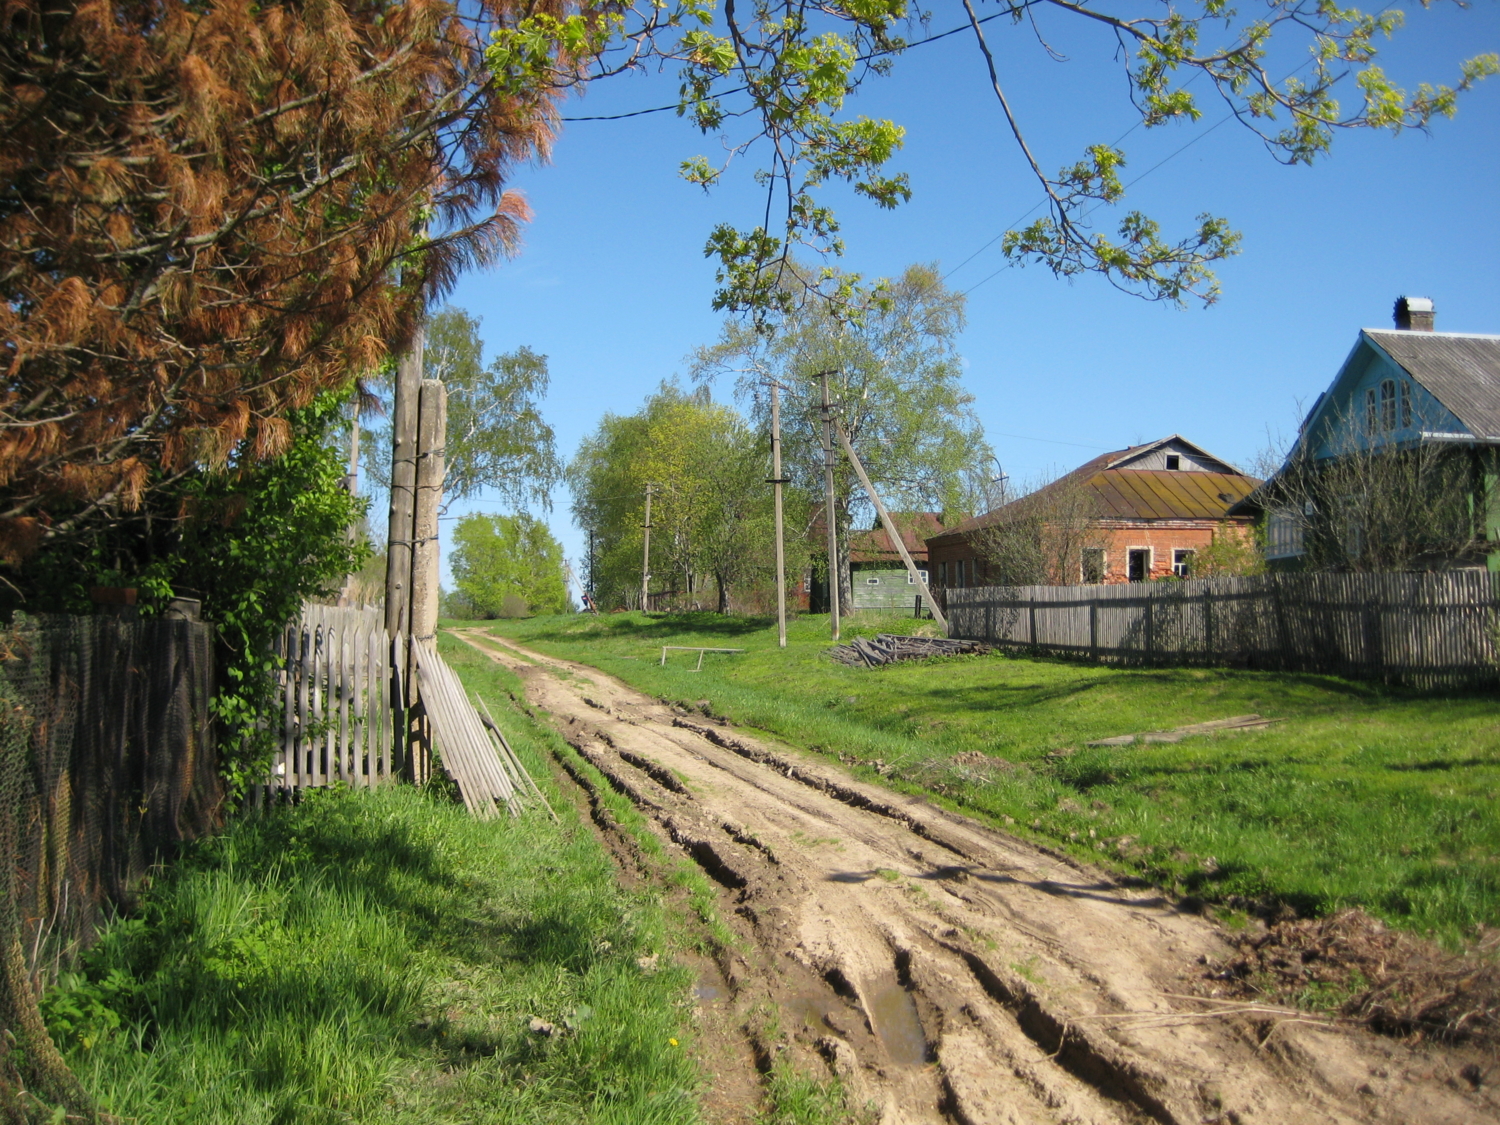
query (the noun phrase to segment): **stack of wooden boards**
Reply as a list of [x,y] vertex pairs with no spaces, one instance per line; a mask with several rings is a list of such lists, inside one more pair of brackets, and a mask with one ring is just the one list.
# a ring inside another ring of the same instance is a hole
[[556,819],[555,814],[491,717],[482,699],[483,716],[470,704],[460,680],[429,643],[414,642],[420,697],[430,723],[442,768],[457,787],[467,809],[481,820],[495,816],[501,804],[513,815],[519,814],[525,802],[534,799]]
[[930,638],[879,633],[875,638],[856,638],[851,644],[835,646],[827,651],[832,659],[852,667],[874,667],[899,661],[941,656],[990,652],[992,647],[979,642],[941,638]]

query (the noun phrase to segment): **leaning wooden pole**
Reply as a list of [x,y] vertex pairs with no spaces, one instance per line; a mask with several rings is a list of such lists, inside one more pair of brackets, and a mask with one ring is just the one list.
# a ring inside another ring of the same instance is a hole
[[935,621],[946,636],[948,632],[946,619],[930,593],[927,582],[915,565],[905,545],[900,532],[872,484],[840,421],[834,418],[834,427],[846,454],[860,481],[874,505],[888,536],[902,558],[912,582],[916,584]]

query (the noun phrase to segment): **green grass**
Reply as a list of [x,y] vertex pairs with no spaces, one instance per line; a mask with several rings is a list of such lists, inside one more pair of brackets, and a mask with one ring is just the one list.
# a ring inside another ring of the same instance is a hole
[[[827,618],[800,618],[791,624],[786,652],[777,649],[773,622],[702,614],[664,615],[617,614],[487,623],[487,627],[552,654],[593,664],[656,696],[694,706],[707,700],[712,711],[800,746],[837,757],[871,780],[925,792],[1013,829],[1213,902],[1248,907],[1284,902],[1307,914],[1358,904],[1396,924],[1458,940],[1480,925],[1500,925],[1500,706],[1492,696],[1426,696],[1328,677],[1216,669],[1129,669],[995,654],[854,670],[826,659]],[[1251,713],[1284,720],[1267,731],[1125,747],[1087,748],[1089,740]],[[743,647],[744,655],[708,655],[702,672],[692,672],[694,654],[671,654],[666,667],[658,666],[662,644]],[[844,635],[910,630],[915,621],[860,619]],[[1000,761],[974,761],[975,750]]]
[[[496,703],[504,680],[486,679],[486,698],[563,820],[556,826],[541,813],[478,823],[448,801],[405,787],[312,795],[295,807],[239,818],[219,837],[202,842],[156,879],[137,912],[109,928],[77,973],[65,977],[44,999],[50,1025],[82,1081],[106,1109],[128,1120],[205,1125],[485,1122],[686,1125],[698,1121],[687,972],[670,960],[680,927],[659,899],[619,889],[615,866],[551,779],[543,755],[555,736]],[[555,1025],[551,1036],[529,1030],[533,1017]]]

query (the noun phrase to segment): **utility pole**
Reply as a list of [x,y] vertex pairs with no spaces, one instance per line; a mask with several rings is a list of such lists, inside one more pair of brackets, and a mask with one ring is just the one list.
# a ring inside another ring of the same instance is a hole
[[649,484],[646,487],[645,502],[644,539],[641,590],[641,607],[643,614],[649,610],[648,590],[649,578],[650,532],[652,527],[651,522],[651,503],[653,491],[653,486]]
[[838,436],[851,464],[875,507],[890,540],[903,560],[912,584],[917,586],[935,621],[947,636],[947,622],[932,596],[927,583],[916,567],[896,525],[870,480],[841,423],[835,422]]
[[[424,332],[420,327],[415,334],[409,351],[398,360],[391,422],[392,450],[388,532],[388,554],[386,588],[386,629],[393,641],[410,636],[409,601],[416,476],[419,401],[424,359]],[[400,663],[404,681],[406,658],[402,652]]]
[[821,380],[821,409],[824,464],[825,504],[825,521],[827,533],[827,565],[831,634],[833,641],[840,640],[839,571],[837,553],[837,534],[834,501],[834,454],[832,440],[832,407],[828,383],[829,376],[838,372],[825,369],[816,376]]
[[774,500],[774,512],[778,637],[779,647],[785,648],[787,644],[786,619],[786,602],[782,487],[785,482],[782,476],[779,393],[780,385],[774,378],[770,382],[771,404],[771,439]]

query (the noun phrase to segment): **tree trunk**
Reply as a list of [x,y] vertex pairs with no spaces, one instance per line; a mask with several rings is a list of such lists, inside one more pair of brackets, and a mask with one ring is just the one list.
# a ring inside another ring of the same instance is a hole
[[848,498],[843,498],[836,505],[835,513],[837,540],[837,564],[836,568],[841,614],[849,614],[853,612],[852,581],[850,566],[850,520]]
[[718,594],[718,603],[717,612],[722,615],[729,614],[729,587],[721,572],[715,572]]

